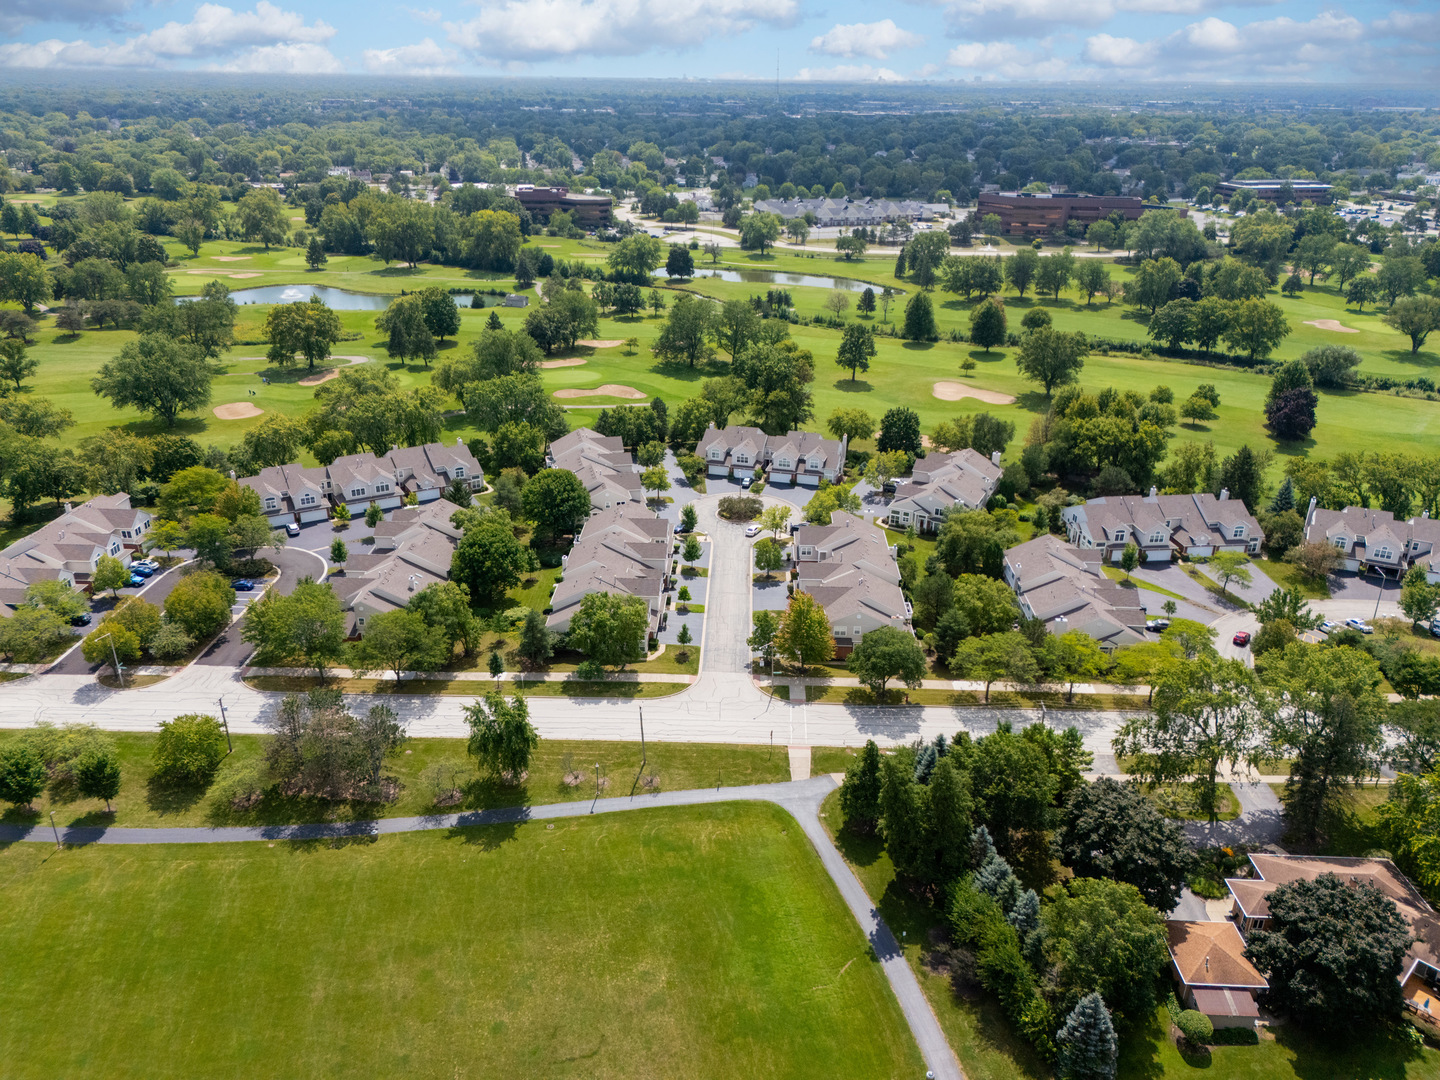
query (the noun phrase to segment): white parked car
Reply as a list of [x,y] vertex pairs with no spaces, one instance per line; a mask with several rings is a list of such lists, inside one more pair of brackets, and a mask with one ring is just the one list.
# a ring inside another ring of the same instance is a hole
[[1345,620],[1345,625],[1358,630],[1364,634],[1373,634],[1373,628],[1363,619],[1353,617]]
[[295,537],[300,534],[300,526],[294,522],[290,522],[285,525],[285,531],[288,536]]
[[1328,636],[1341,628],[1339,623],[1330,620],[1326,620],[1319,625],[1318,630],[1322,633]]
[[752,524],[746,527],[745,534],[748,537],[757,536],[760,531],[760,526],[757,524]]

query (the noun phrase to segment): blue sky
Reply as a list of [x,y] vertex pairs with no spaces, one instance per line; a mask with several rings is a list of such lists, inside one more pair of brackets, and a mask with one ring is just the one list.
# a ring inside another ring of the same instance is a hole
[[1325,6],[1293,0],[942,0],[877,5],[841,0],[419,0],[414,7],[374,0],[229,0],[196,4],[182,0],[0,0],[0,67],[214,70],[262,73],[483,74],[774,79],[777,53],[782,79],[898,80],[1284,82],[1420,84],[1440,78],[1440,4],[1435,0],[1368,0]]

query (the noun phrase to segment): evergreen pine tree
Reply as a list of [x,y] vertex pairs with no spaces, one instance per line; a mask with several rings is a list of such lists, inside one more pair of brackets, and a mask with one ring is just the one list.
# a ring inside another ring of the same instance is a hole
[[492,309],[486,323],[486,328],[490,330],[499,330],[503,329],[503,322],[500,318],[497,312]]
[[922,804],[926,790],[913,781],[913,767],[904,755],[892,755],[881,759],[881,791],[880,795],[881,831],[890,857],[899,873],[912,877],[917,875],[924,851],[925,809]]
[[931,841],[932,877],[938,883],[950,883],[969,867],[971,824],[973,807],[968,776],[957,769],[950,758],[941,756],[938,760],[929,778],[929,833]]
[[1113,1080],[1116,1074],[1117,1042],[1110,1014],[1099,994],[1092,992],[1081,999],[1069,1015],[1057,1036],[1059,1052],[1057,1074],[1065,1080]]
[[1287,476],[1283,481],[1279,489],[1270,504],[1268,510],[1273,514],[1295,509],[1295,498],[1292,480]]
[[840,803],[848,825],[862,829],[873,829],[879,817],[881,784],[880,765],[881,758],[875,740],[868,740],[857,759],[847,769],[844,783],[840,791]]
[[902,333],[903,338],[916,341],[937,341],[939,336],[935,320],[933,308],[929,295],[924,292],[918,292],[907,302]]
[[986,826],[982,824],[975,828],[970,837],[970,865],[979,868],[991,857],[997,854],[992,838]]
[[898,252],[894,272],[894,276],[898,279],[902,279],[906,273],[907,267],[906,251],[904,246],[902,245]]

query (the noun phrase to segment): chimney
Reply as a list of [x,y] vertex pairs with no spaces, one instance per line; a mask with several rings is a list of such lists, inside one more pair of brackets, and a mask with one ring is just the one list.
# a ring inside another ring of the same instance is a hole
[[1000,465],[1001,451],[997,450],[992,452],[991,459],[992,464],[998,467]]
[[1204,963],[1205,970],[1208,974],[1210,965],[1209,964],[1208,954],[1205,958]]
[[1317,496],[1312,496],[1309,502],[1305,522],[1308,526],[1312,519],[1317,506]]
[[1222,488],[1218,497],[1220,501],[1228,501],[1230,494],[1228,488]]
[[68,501],[64,505],[64,509],[67,514],[73,510],[73,503]]
[[1149,490],[1149,494],[1148,497],[1152,499],[1157,498],[1158,494],[1158,490],[1156,486],[1152,485]]
[[237,480],[236,473],[233,469],[229,471],[229,476],[232,481]]

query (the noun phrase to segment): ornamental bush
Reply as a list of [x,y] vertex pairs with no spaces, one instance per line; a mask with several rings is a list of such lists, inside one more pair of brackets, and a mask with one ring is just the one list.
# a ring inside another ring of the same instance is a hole
[[213,716],[188,713],[161,724],[154,751],[153,764],[155,777],[164,781],[197,784],[209,784],[226,755],[226,740],[220,724]]
[[1214,1035],[1213,1024],[1207,1016],[1195,1010],[1183,1010],[1176,1021],[1176,1025],[1184,1037],[1192,1043],[1198,1045],[1208,1042]]

